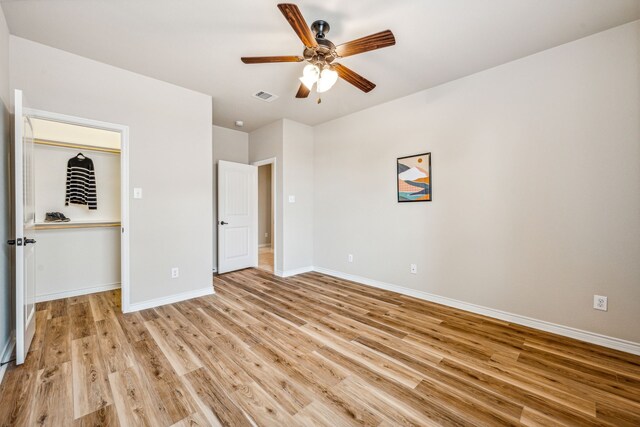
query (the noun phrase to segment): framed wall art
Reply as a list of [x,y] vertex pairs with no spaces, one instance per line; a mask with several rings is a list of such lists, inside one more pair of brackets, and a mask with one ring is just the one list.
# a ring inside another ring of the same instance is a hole
[[420,154],[403,157],[397,159],[397,194],[398,202],[409,202],[432,201],[431,153]]

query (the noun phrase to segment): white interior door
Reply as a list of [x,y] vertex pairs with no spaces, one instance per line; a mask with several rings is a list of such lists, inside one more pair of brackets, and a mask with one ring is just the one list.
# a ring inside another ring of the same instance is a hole
[[218,226],[218,272],[223,273],[249,267],[256,267],[258,260],[258,186],[257,167],[255,166],[224,161],[218,161]]
[[15,89],[14,134],[14,184],[15,251],[14,264],[15,277],[16,329],[16,364],[23,364],[35,332],[36,323],[35,308],[35,214],[34,181],[33,130],[30,120],[23,113],[23,92]]

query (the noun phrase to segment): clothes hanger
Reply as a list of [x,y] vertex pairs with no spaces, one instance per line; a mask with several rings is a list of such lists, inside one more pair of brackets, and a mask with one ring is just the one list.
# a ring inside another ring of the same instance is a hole
[[86,159],[86,155],[85,157],[81,152],[77,154],[76,157],[77,158],[81,158]]

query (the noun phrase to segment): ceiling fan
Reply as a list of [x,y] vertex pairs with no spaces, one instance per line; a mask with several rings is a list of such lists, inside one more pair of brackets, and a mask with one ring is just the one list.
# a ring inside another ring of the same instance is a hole
[[305,46],[302,56],[241,57],[242,62],[247,64],[291,62],[298,62],[307,61],[296,98],[307,98],[315,83],[317,92],[321,93],[330,89],[340,77],[366,93],[374,89],[376,85],[345,66],[334,61],[338,59],[394,45],[395,37],[389,29],[336,46],[325,37],[331,28],[326,21],[318,20],[308,27],[298,7],[294,4],[284,4],[277,6]]

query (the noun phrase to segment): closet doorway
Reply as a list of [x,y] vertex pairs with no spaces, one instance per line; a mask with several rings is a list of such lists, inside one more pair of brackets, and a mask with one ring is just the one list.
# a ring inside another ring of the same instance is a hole
[[275,159],[270,159],[253,164],[258,167],[258,268],[273,273],[275,264],[275,188]]
[[[30,118],[33,128],[33,155],[36,233],[37,246],[35,279],[36,303],[112,290],[121,289],[120,301],[123,313],[129,308],[128,209],[128,127],[32,109],[25,109],[25,115]],[[118,298],[116,291],[112,296]]]

